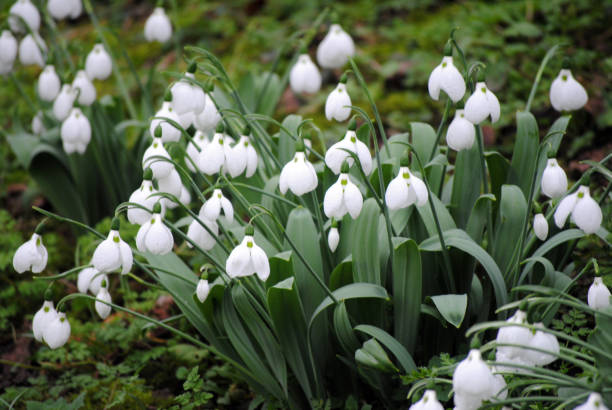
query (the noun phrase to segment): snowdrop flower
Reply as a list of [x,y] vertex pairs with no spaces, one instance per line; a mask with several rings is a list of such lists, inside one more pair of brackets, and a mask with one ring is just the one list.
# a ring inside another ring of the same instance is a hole
[[[158,191],[172,195],[179,199],[183,188],[182,181],[178,172],[173,167],[169,174],[165,177],[157,179]],[[172,209],[179,205],[168,198],[162,198],[161,201],[162,204],[165,208]]]
[[155,135],[158,126],[161,127],[161,138],[164,143],[171,142],[179,142],[181,135],[181,130],[177,128],[171,123],[161,118],[166,118],[180,124],[180,119],[178,115],[175,111],[170,101],[164,101],[160,110],[156,112],[155,117],[157,118],[152,119],[149,130],[151,135]]
[[161,205],[159,202],[154,206],[152,218],[149,221],[142,225],[137,234],[136,241],[137,248],[142,252],[149,252],[153,254],[162,255],[166,254],[172,251],[174,243],[172,234],[169,228],[163,223],[161,213]]
[[[94,277],[100,272],[91,266],[80,271],[78,275],[77,282],[77,288],[80,293],[86,294],[89,289],[90,291],[90,286]],[[97,290],[99,290],[99,286],[96,286]],[[97,292],[93,293],[97,295]]]
[[325,111],[326,118],[330,121],[334,119],[339,122],[342,122],[349,118],[351,111],[350,107],[352,104],[351,99],[347,91],[346,86],[347,78],[344,74],[337,86],[329,95],[326,100]]
[[47,101],[47,102],[55,100],[60,91],[61,83],[53,65],[47,65],[44,69],[39,76],[37,84],[37,91],[39,96],[42,101]]
[[561,196],[567,192],[568,182],[566,174],[562,167],[560,167],[556,159],[552,158],[547,160],[547,165],[542,174],[541,187],[542,193],[550,198],[556,198]]
[[408,158],[402,158],[402,162],[398,174],[389,184],[385,193],[385,201],[390,210],[395,210],[410,207],[413,203],[420,207],[427,203],[428,199],[428,191],[424,182],[419,178],[412,174],[408,166]]
[[208,175],[212,175],[220,172],[222,167],[224,170],[228,168],[227,164],[229,163],[232,154],[230,146],[230,137],[224,134],[224,127],[222,123],[219,123],[212,140],[205,150],[201,151],[198,160],[198,168],[204,173]]
[[465,118],[465,113],[464,109],[457,109],[454,117],[447,129],[446,140],[448,146],[455,151],[459,151],[469,149],[472,147],[475,140],[475,128],[473,124]]
[[548,233],[549,228],[547,221],[545,217],[541,212],[535,215],[533,223],[533,229],[536,237],[542,241],[546,240]]
[[333,69],[340,68],[346,64],[349,58],[353,56],[355,52],[355,46],[351,37],[337,24],[332,24],[327,34],[318,47],[317,52],[317,60],[322,67],[328,69]]
[[45,296],[45,300],[42,306],[36,313],[33,318],[32,329],[34,336],[37,341],[43,341],[42,337],[45,329],[57,316],[57,312],[54,307],[53,301],[49,300]]
[[[506,399],[508,394],[507,384],[505,380],[503,375],[496,372],[499,370],[492,366],[491,370],[493,374],[493,381],[492,396],[502,400]],[[505,407],[501,410],[508,410]]]
[[156,7],[153,12],[148,18],[145,24],[144,33],[145,38],[149,42],[157,41],[161,43],[167,42],[172,36],[172,25],[169,18],[162,7]]
[[13,261],[13,267],[18,273],[22,273],[26,271],[30,271],[33,273],[40,273],[45,269],[48,258],[48,253],[43,243],[42,238],[39,233],[41,228],[37,228],[37,232],[33,233],[30,239],[21,245],[14,254]]
[[191,195],[189,191],[185,185],[183,185],[181,189],[181,192],[179,198],[179,202],[184,205],[189,205],[191,202]]
[[103,282],[106,281],[108,282],[108,276],[104,273],[102,273],[98,271],[94,268],[92,268],[93,270],[91,278],[88,289],[93,295],[97,295],[101,287]]
[[9,16],[8,20],[11,30],[16,33],[22,33],[27,32],[27,28],[23,27],[21,19],[23,20],[32,32],[37,32],[40,27],[40,15],[38,10],[30,0],[17,0],[11,7],[9,10]]
[[247,135],[251,129],[247,126],[239,140],[238,143],[233,146],[231,150],[231,156],[232,160],[227,163],[227,170],[231,176],[235,178],[244,172],[246,177],[249,178],[254,175],[257,167],[258,161],[257,153],[251,142],[249,137]]
[[[521,326],[506,326],[500,328],[495,341],[500,344],[511,344],[528,346],[533,336],[533,334],[529,328]],[[509,346],[497,346],[496,360],[502,362],[510,362],[515,363],[518,359],[521,364],[527,364],[525,357],[527,350],[519,347]],[[519,308],[512,317],[505,322],[522,325],[527,324],[527,316],[525,312]],[[513,367],[511,371],[515,371]]]
[[583,404],[574,408],[574,410],[608,410],[608,407],[604,403],[602,398],[600,394],[592,392],[589,396],[587,401]]
[[64,150],[68,154],[76,152],[80,154],[84,153],[91,139],[91,127],[88,118],[83,114],[79,108],[73,108],[68,118],[61,124],[60,134]]
[[247,276],[255,274],[263,281],[267,279],[270,273],[270,268],[268,259],[264,251],[260,247],[256,245],[253,237],[254,231],[253,227],[248,225],[245,230],[245,235],[241,243],[232,250],[226,262],[226,270],[228,275],[233,278]]
[[[204,207],[203,205],[199,213],[199,219],[206,227],[204,227],[195,219],[191,222],[188,228],[187,237],[193,241],[199,247],[207,251],[212,249],[216,243],[215,237],[218,236],[218,226],[216,221],[206,218],[203,212]],[[186,242],[188,247],[192,248],[193,246],[190,242]]]
[[301,54],[290,72],[290,84],[293,91],[297,93],[307,93],[312,94],[318,92],[321,86],[322,79],[318,69],[308,54]]
[[89,79],[93,80],[95,79],[104,80],[108,78],[112,71],[112,59],[105,49],[103,44],[100,43],[95,45],[91,52],[88,55],[85,62],[85,70]]
[[174,165],[170,162],[156,157],[160,157],[170,159],[170,156],[167,151],[163,146],[162,139],[158,136],[162,133],[159,127],[156,131],[156,137],[154,137],[151,145],[144,152],[142,161],[143,169],[151,168],[154,178],[158,179],[164,178],[169,175],[174,168]]
[[36,135],[41,135],[46,132],[46,129],[43,122],[43,115],[42,111],[39,110],[35,116],[33,117],[31,126],[32,130],[32,132]]
[[539,322],[534,324],[537,329],[530,340],[528,347],[533,348],[540,349],[551,353],[547,353],[530,349],[525,351],[525,359],[529,362],[537,366],[545,366],[555,361],[558,357],[560,349],[556,336],[539,329],[545,329],[543,323]]
[[73,4],[72,0],[48,0],[47,4],[47,8],[49,13],[54,19],[58,20],[62,20],[68,17],[72,13],[73,9]]
[[[189,112],[193,112],[195,115],[199,114],[204,110],[206,103],[206,96],[202,88],[186,79],[181,79],[173,84],[170,90],[172,97],[172,106],[175,110],[177,114],[182,115]],[[191,63],[184,77],[191,79],[195,79],[196,63]]]
[[215,129],[221,120],[221,116],[218,111],[216,106],[210,97],[208,93],[205,96],[205,100],[204,109],[201,113],[195,116],[194,123],[195,127],[199,130],[205,133],[209,133]]
[[595,277],[593,282],[591,286],[589,287],[587,299],[589,307],[596,310],[605,308],[610,306],[610,300],[611,292],[603,282],[602,277]]
[[582,108],[587,102],[588,98],[587,93],[583,86],[575,80],[569,68],[569,62],[565,59],[563,66],[558,75],[552,83],[550,91],[550,101],[555,110],[560,111],[573,111]]
[[79,93],[78,96],[78,100],[79,104],[86,106],[90,106],[95,100],[97,95],[95,87],[92,82],[88,77],[84,70],[79,70],[76,75],[73,81],[72,86],[75,91]]
[[64,121],[70,114],[77,96],[76,90],[69,84],[64,84],[61,89],[60,92],[55,99],[53,105],[53,113],[55,118],[59,121]]
[[328,245],[332,253],[334,253],[338,246],[340,238],[339,233],[337,226],[337,222],[334,217],[333,219],[332,217],[331,228],[328,235]]
[[83,9],[82,0],[69,0],[72,4],[70,15],[69,15],[71,19],[77,19],[81,14]]
[[223,196],[221,189],[214,189],[212,196],[205,202],[202,208],[201,212],[204,217],[210,220],[217,220],[220,216],[221,211],[222,209],[227,223],[231,223],[233,220],[234,212],[233,207],[231,203],[227,198]]
[[466,359],[459,363],[455,370],[452,381],[454,392],[454,400],[456,408],[467,409],[475,409],[479,408],[483,401],[490,399],[494,395],[495,381],[492,372],[488,365],[483,361],[479,350],[473,349],[469,353]]
[[9,30],[3,30],[0,36],[0,74],[4,74],[10,72],[12,68],[17,55],[18,45],[17,41],[13,35]]
[[199,281],[196,288],[196,295],[198,299],[201,303],[204,303],[208,295],[210,290],[210,286],[208,280],[203,278],[199,280]]
[[[158,199],[154,196],[158,191],[153,187],[152,180],[153,173],[151,169],[148,168],[144,171],[142,185],[132,193],[128,201],[134,203],[138,204],[148,209],[152,209]],[[129,207],[127,213],[127,218],[130,223],[141,225],[145,223],[150,219],[152,215],[150,212],[138,207]]]
[[287,163],[283,168],[280,174],[279,181],[279,189],[282,194],[285,194],[289,188],[295,195],[300,196],[312,191],[318,186],[318,180],[316,172],[313,166],[308,160],[304,152],[304,146],[301,140],[298,144],[294,158]]
[[338,179],[326,192],[324,198],[324,213],[329,218],[341,219],[347,212],[354,220],[359,216],[363,203],[363,199],[360,189],[353,183],[352,183],[348,174],[348,165],[343,165],[343,170]]
[[[187,145],[186,152],[187,156],[192,160],[185,158],[185,163],[187,167],[191,172],[197,171],[193,164],[197,164],[199,158],[200,152],[206,148],[210,142],[205,134],[198,129]],[[201,149],[199,152],[197,148]]]
[[120,223],[118,218],[114,218],[111,224],[111,228],[107,238],[98,245],[94,252],[92,259],[92,263],[95,269],[101,272],[111,272],[120,268],[122,274],[127,274],[132,269],[133,257],[130,246],[122,240],[119,233]]
[[96,296],[96,300],[94,306],[96,311],[102,320],[106,319],[109,315],[112,309],[111,306],[103,302],[111,303],[112,301],[111,296],[107,288],[108,281],[103,281],[101,286]]
[[59,312],[55,318],[44,329],[42,337],[43,339],[52,350],[63,346],[68,340],[70,336],[71,328],[64,312]]
[[478,124],[485,120],[489,115],[491,118],[491,122],[496,122],[500,116],[500,105],[498,100],[494,93],[489,90],[484,81],[479,81],[476,85],[474,92],[468,99],[466,103],[464,112],[467,119],[474,124]]
[[45,62],[47,50],[47,47],[42,39],[36,31],[34,34],[28,34],[22,39],[19,45],[19,59],[22,65],[37,65],[41,67],[45,67]]
[[356,122],[353,118],[349,124],[347,132],[342,140],[332,145],[325,155],[325,164],[336,174],[340,173],[341,167],[346,160],[351,167],[354,161],[346,149],[356,154],[360,161],[364,173],[367,177],[371,173],[372,169],[372,158],[369,150],[366,144],[365,144],[358,139],[355,131],[356,129]]
[[452,54],[452,46],[449,41],[445,47],[445,55],[439,65],[435,67],[430,75],[428,83],[428,90],[430,95],[433,100],[437,101],[441,90],[445,92],[452,101],[456,103],[462,99],[465,93],[466,89],[464,78],[454,64]]
[[303,139],[304,145],[309,151],[312,150],[312,137],[310,133],[306,133],[303,135]]
[[591,198],[588,186],[580,186],[576,192],[567,196],[560,202],[554,215],[555,222],[558,227],[562,228],[571,212],[573,222],[588,235],[596,232],[600,228],[603,218],[601,209],[596,201]]
[[412,405],[408,410],[444,410],[444,408],[438,400],[437,401],[437,396],[435,390],[426,390],[422,398],[417,402]]

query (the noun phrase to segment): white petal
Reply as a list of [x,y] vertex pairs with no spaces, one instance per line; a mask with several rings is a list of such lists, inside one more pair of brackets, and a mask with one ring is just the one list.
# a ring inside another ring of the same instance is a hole
[[231,223],[233,221],[234,213],[233,207],[231,203],[228,199],[223,196],[220,201],[227,223]]
[[325,110],[326,118],[330,121],[333,119],[340,122],[346,121],[350,115],[352,102],[344,84],[340,83],[329,95],[326,101]]
[[121,264],[119,242],[115,242],[115,238],[119,238],[119,235],[117,231],[110,231],[108,238],[100,243],[95,250],[92,259],[92,263],[97,270],[103,272],[110,272],[119,268]]
[[355,49],[354,43],[351,37],[337,24],[331,25],[328,33],[320,44],[317,50],[317,60],[323,68],[333,69],[340,68],[346,64],[348,60],[348,58],[354,55]]
[[154,219],[153,216],[152,218],[140,227],[137,233],[135,240],[137,247],[138,250],[142,252],[146,252],[146,249],[144,240],[147,234],[151,227],[151,223]]
[[433,100],[437,101],[439,98],[441,79],[441,72],[442,68],[441,65],[437,65],[431,73],[428,82],[428,90],[430,95]]
[[247,164],[245,176],[249,178],[254,175],[258,163],[258,159],[257,154],[255,150],[249,142],[249,146],[247,150]]
[[168,227],[164,225],[159,215],[155,220],[155,223],[151,223],[151,227],[144,238],[144,245],[147,251],[159,255],[163,255],[171,252],[174,244],[172,234]]
[[210,288],[208,281],[204,279],[200,279],[198,283],[196,289],[196,293],[198,300],[203,304],[209,294]]
[[593,284],[589,287],[587,299],[589,307],[593,309],[602,309],[610,306],[610,300],[611,292],[603,282],[602,277],[595,277]]
[[347,138],[343,138],[342,140],[332,145],[326,153],[325,158],[325,163],[332,172],[336,175],[340,173],[342,164],[346,159],[350,166],[353,162],[353,159],[349,155],[344,149],[353,150],[355,146]]
[[343,202],[343,190],[342,186],[339,181],[333,184],[326,192],[323,203],[324,207],[324,211],[325,215],[329,218],[336,217],[334,218],[340,219],[344,216],[345,212],[343,212],[344,207]]
[[573,220],[579,228],[583,230],[587,234],[593,234],[600,228],[603,218],[601,209],[596,201],[591,198],[589,194],[585,194],[583,198],[578,199],[573,209],[572,214]]
[[121,273],[126,274],[130,272],[132,267],[133,261],[133,256],[132,251],[129,245],[121,239],[119,246],[119,248],[121,259],[121,267],[122,265]]
[[538,213],[540,214],[535,215],[533,223],[533,228],[536,236],[542,241],[546,240],[548,233],[548,225],[547,221],[545,217],[542,213]]
[[355,219],[359,216],[363,203],[363,199],[362,195],[360,191],[354,183],[350,182],[345,186],[343,198],[344,204],[352,218]]
[[143,169],[150,167],[153,173],[154,178],[158,179],[167,177],[174,168],[174,166],[171,162],[157,158],[152,158],[155,156],[160,156],[164,158],[170,159],[170,157],[163,145],[161,138],[154,138],[152,143],[146,150],[143,155],[142,163],[143,165]]
[[55,349],[60,347],[64,345],[69,339],[71,330],[70,325],[64,313],[58,313],[57,317],[44,329],[43,335],[43,339],[51,349]]
[[94,305],[95,309],[98,314],[102,319],[106,319],[110,314],[112,309],[111,306],[102,302],[107,302],[112,303],[111,295],[105,287],[101,287],[97,295],[96,294],[96,298],[102,301],[96,301]]
[[102,283],[102,282],[106,281],[107,284],[108,282],[108,277],[106,274],[98,272],[98,271],[94,269],[93,275],[91,281],[89,285],[89,290],[93,295],[97,295],[101,287]]
[[385,193],[385,201],[387,205],[390,210],[395,210],[408,207],[408,206],[415,201],[410,201],[410,194],[407,182],[403,177],[401,170],[399,175],[392,180],[391,181],[388,186]]
[[32,329],[34,336],[37,341],[42,341],[44,331],[49,324],[57,317],[57,313],[53,305],[53,301],[45,301],[42,307],[38,310],[34,316],[32,325]]
[[542,175],[541,185],[542,193],[551,198],[556,198],[562,196],[567,190],[568,184],[567,177],[563,168],[558,165],[556,159],[549,159]]
[[467,100],[464,111],[467,119],[474,124],[478,124],[486,119],[490,112],[489,101],[486,93],[487,89],[485,83],[477,83],[474,93]]
[[449,125],[447,132],[446,139],[448,146],[452,149],[458,151],[471,148],[475,140],[475,128],[473,124],[465,118],[464,110],[457,110],[454,118]]
[[565,197],[559,204],[554,214],[555,223],[559,229],[563,227],[567,218],[574,208],[576,204],[577,200],[577,192],[572,194]]
[[260,247],[253,243],[253,247],[251,250],[251,259],[255,272],[262,281],[266,281],[269,276],[270,272],[270,268],[268,259],[264,251]]
[[79,272],[77,283],[77,287],[80,293],[86,294],[90,286],[90,284],[94,276],[98,271],[94,268],[90,267],[84,269]]
[[332,227],[329,232],[328,237],[328,245],[332,253],[336,250],[339,243],[340,238],[339,233],[337,228]]
[[424,182],[419,178],[414,175],[415,174],[410,173],[410,189],[415,193],[417,206],[422,206],[426,204],[428,200],[428,191],[426,186]]
[[463,77],[454,65],[451,57],[444,57],[443,64],[444,66],[445,61],[447,65],[441,69],[440,78],[440,88],[448,95],[451,100],[455,103],[462,99],[466,90],[465,82]]
[[226,270],[228,275],[233,278],[243,276],[247,276],[251,272],[247,272],[250,262],[250,253],[249,248],[245,245],[240,244],[232,250],[226,262]]
[[489,110],[491,118],[491,122],[493,123],[498,121],[500,116],[500,105],[499,101],[495,95],[494,93],[487,89],[487,93],[486,94],[489,107]]
[[357,139],[355,144],[356,148],[356,153],[361,163],[362,169],[365,175],[369,176],[372,171],[372,158],[370,152],[368,148],[364,143]]

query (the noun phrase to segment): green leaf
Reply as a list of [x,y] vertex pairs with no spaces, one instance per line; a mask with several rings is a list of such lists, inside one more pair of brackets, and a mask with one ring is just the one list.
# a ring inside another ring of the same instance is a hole
[[458,329],[460,327],[464,319],[466,313],[468,298],[466,294],[458,295],[449,294],[447,295],[440,295],[432,296],[431,298],[443,318]]
[[365,282],[379,285],[382,283],[380,270],[379,257],[379,248],[378,233],[380,210],[376,202],[373,198],[369,198],[364,203],[361,212],[356,220],[354,227],[354,236],[360,240],[354,241],[352,250],[354,277],[355,282]]
[[[284,164],[288,162],[292,159],[295,152],[295,140],[282,129],[281,129],[278,135],[278,159],[281,164]],[[302,120],[301,116],[292,114],[287,116],[282,122],[282,125],[288,130],[292,132],[294,136],[297,136],[297,129]]]
[[346,307],[344,300],[335,306],[333,320],[334,328],[339,344],[348,355],[352,356],[359,347],[360,343],[354,332]]
[[336,266],[330,275],[329,286],[332,291],[349,284],[354,282],[353,275],[353,271],[352,256],[349,255],[346,259]]
[[[436,133],[430,124],[418,122],[411,122],[410,127],[412,140],[412,144],[421,161],[425,164],[428,162],[436,140]],[[418,169],[418,166],[414,157],[411,164],[411,169]],[[406,150],[406,147],[401,144],[395,144],[398,145],[402,145]]]
[[496,198],[500,198],[501,194],[501,186],[508,180],[508,176],[510,172],[510,164],[507,159],[497,152],[489,152],[484,154],[486,159],[491,182],[491,192]]
[[410,354],[400,342],[385,331],[377,327],[369,325],[360,325],[355,327],[355,330],[357,330],[367,334],[373,337],[383,344],[387,348],[392,352],[406,373],[410,373],[417,370],[415,362]]
[[569,124],[571,117],[570,115],[565,115],[558,118],[553,124],[546,135],[545,142],[539,158],[538,159],[538,164],[534,194],[537,199],[538,192],[540,192],[542,175],[547,163],[548,156],[555,156]]
[[392,271],[393,285],[394,321],[394,333],[399,342],[407,348],[409,352],[414,352],[417,340],[419,319],[420,315],[420,307],[422,299],[422,272],[420,252],[417,243],[410,239],[396,238],[396,242],[394,248],[393,264]]
[[405,153],[407,148],[405,144],[409,142],[409,133],[402,133],[391,136],[388,141],[390,155],[388,155],[386,149],[380,150],[380,158],[382,162],[393,159],[398,160],[405,156]]
[[487,221],[487,215],[488,209],[495,200],[495,197],[491,194],[486,194],[480,196],[474,205],[465,229],[468,234],[476,243],[480,243]]
[[498,216],[495,229],[494,243],[492,249],[492,255],[496,261],[502,272],[508,272],[510,265],[517,256],[520,239],[523,233],[523,229],[524,225],[527,221],[527,204],[522,191],[515,185],[503,185],[502,190]]
[[[429,194],[430,201],[434,201],[433,202],[440,225],[442,231],[444,231],[456,228],[456,225],[452,217],[445,206],[436,195],[431,192]],[[425,226],[427,231],[430,236],[437,235],[437,229],[431,208],[429,204],[425,204],[424,206],[415,206]]]
[[465,228],[472,209],[479,196],[481,189],[481,168],[475,165],[479,163],[480,159],[480,153],[476,143],[470,150],[463,150],[458,153],[455,163],[454,175],[451,198],[451,214],[453,215],[458,227]]
[[269,258],[270,270],[270,274],[266,282],[266,288],[269,288],[293,275],[292,252],[290,251],[284,251],[273,256]]
[[514,150],[511,163],[511,171],[508,177],[508,183],[518,185],[526,198],[529,194],[530,187],[538,161],[539,133],[537,122],[535,118],[531,113],[523,111],[518,111],[516,115],[517,121],[517,136],[514,145]]
[[393,364],[384,350],[376,340],[372,338],[364,342],[363,346],[355,352],[355,360],[359,363],[365,366],[370,367],[386,372],[398,372],[398,369]]

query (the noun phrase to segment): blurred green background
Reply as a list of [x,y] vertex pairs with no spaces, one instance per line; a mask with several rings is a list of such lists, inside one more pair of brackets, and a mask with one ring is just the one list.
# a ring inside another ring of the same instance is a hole
[[[437,127],[445,103],[432,101],[427,92],[427,80],[432,69],[440,62],[444,45],[452,28],[469,62],[480,61],[487,65],[487,82],[501,102],[502,115],[498,124],[484,126],[486,144],[511,153],[514,136],[514,113],[525,105],[537,68],[548,49],[557,43],[564,45],[545,71],[531,109],[543,131],[559,116],[551,107],[548,96],[549,86],[560,68],[563,55],[572,56],[574,77],[586,87],[590,100],[585,108],[574,113],[569,132],[560,152],[561,163],[575,180],[583,168],[582,159],[599,160],[612,151],[612,85],[612,0],[480,1],[395,0],[389,1],[364,0],[343,2],[274,0],[230,1],[166,0],[166,8],[175,29],[174,39],[166,45],[146,43],[143,34],[144,23],[156,3],[151,1],[92,1],[103,26],[117,37],[108,36],[118,56],[118,40],[129,55],[142,79],[153,73],[152,89],[156,110],[172,77],[163,72],[183,71],[186,65],[180,51],[185,44],[208,48],[220,58],[235,83],[248,72],[259,74],[270,69],[284,40],[300,29],[307,29],[323,7],[332,6],[343,28],[353,37],[357,47],[357,59],[390,134],[406,131],[410,121],[425,121]],[[70,312],[74,335],[67,347],[54,351],[33,342],[28,334],[33,313],[39,308],[46,284],[15,273],[11,265],[12,253],[29,234],[39,219],[29,211],[29,204],[46,204],[3,138],[0,143],[0,271],[0,347],[0,398],[9,402],[20,394],[17,407],[40,408],[68,408],[68,402],[89,408],[149,408],[177,406],[187,408],[180,400],[213,408],[248,407],[249,389],[233,380],[231,368],[160,330],[141,330],[144,323],[117,313],[101,324],[87,303],[75,304]],[[20,121],[28,128],[34,112],[19,95],[16,82],[34,99],[38,68],[16,66],[13,77],[0,78],[0,129],[5,135]],[[276,119],[294,113],[313,118],[329,144],[344,134],[344,126],[328,122],[324,116],[324,101],[342,73],[325,71],[323,90],[315,96],[299,97],[286,89],[277,108]],[[159,318],[170,317],[180,312],[161,292],[132,286],[119,294],[125,305]],[[76,247],[91,248],[91,239],[76,239],[68,229],[47,235],[50,274],[72,268],[72,252]],[[86,13],[77,20],[57,23],[75,63],[80,62],[98,39]],[[125,58],[118,61],[135,101],[139,101],[140,93]],[[99,96],[121,97],[113,79],[96,83]],[[367,106],[363,95],[351,78],[348,87],[354,105]],[[320,29],[309,49],[311,56],[326,32],[328,21]],[[189,371],[196,366],[204,385],[189,381]],[[4,22],[12,0],[1,1],[0,14]],[[280,61],[279,74],[286,72],[292,51]],[[65,293],[75,287],[68,281],[60,281]],[[176,326],[188,329],[188,324],[179,317]],[[106,220],[99,228],[108,229]]]

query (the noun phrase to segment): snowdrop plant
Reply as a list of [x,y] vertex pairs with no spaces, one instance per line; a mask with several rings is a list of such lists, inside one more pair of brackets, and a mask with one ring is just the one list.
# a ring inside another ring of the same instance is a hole
[[562,196],[566,193],[568,185],[567,177],[564,170],[559,165],[556,159],[552,158],[547,160],[547,164],[542,175],[541,184],[541,189],[542,193],[550,198],[557,198]]
[[610,298],[612,295],[610,291],[604,283],[602,277],[596,276],[588,290],[587,299],[589,307],[593,309],[603,309],[610,306]]
[[29,34],[24,37],[19,44],[19,60],[22,65],[37,65],[40,67],[44,67],[47,53],[47,46],[43,40],[37,32],[33,32],[33,34]]
[[560,111],[574,111],[580,109],[587,103],[588,97],[587,93],[583,86],[575,80],[570,69],[569,60],[564,58],[563,66],[557,77],[554,80],[551,85],[550,92],[550,101],[555,110]]
[[341,78],[335,89],[331,92],[327,98],[325,106],[325,112],[326,118],[330,121],[333,119],[339,122],[342,122],[349,118],[351,111],[350,107],[352,104],[350,96],[347,91],[346,87],[347,77],[345,73]]
[[96,99],[97,94],[96,89],[92,82],[88,77],[84,70],[79,70],[76,75],[72,83],[72,89],[78,93],[78,103],[83,106],[91,106]]
[[555,212],[554,217],[555,223],[559,229],[563,227],[569,215],[571,214],[571,220],[581,229],[587,234],[591,234],[597,232],[601,225],[603,217],[601,209],[597,202],[590,196],[590,189],[586,186],[580,186],[577,191],[566,196],[559,204]]
[[484,81],[484,78],[481,77],[475,86],[474,91],[470,97],[466,100],[464,112],[467,119],[474,124],[479,124],[484,121],[488,116],[494,124],[500,118],[500,105],[499,101],[493,92],[491,92]]
[[322,67],[328,69],[334,69],[341,68],[347,63],[349,58],[353,56],[355,52],[355,46],[353,41],[349,34],[345,32],[339,24],[332,24],[327,34],[317,48],[317,60]]
[[320,72],[308,54],[302,54],[297,61],[291,70],[290,75],[290,84],[293,91],[300,94],[303,93],[312,94],[318,92],[321,87],[322,80]]
[[171,231],[162,221],[162,208],[161,203],[157,202],[153,208],[152,218],[141,226],[137,234],[136,241],[136,245],[139,251],[144,252],[149,252],[158,255],[163,255],[169,253],[172,249],[174,245],[174,240]]
[[10,30],[3,30],[0,36],[0,74],[7,74],[12,70],[14,62],[17,56],[18,45],[17,41],[13,35]]
[[120,222],[118,218],[114,218],[111,224],[111,228],[107,238],[98,245],[93,254],[92,261],[93,267],[100,272],[108,273],[116,270],[120,270],[121,274],[127,274],[132,269],[133,259],[132,251],[129,245],[121,239],[119,232]]
[[144,36],[148,42],[152,42],[156,41],[162,43],[167,42],[172,36],[172,24],[163,7],[156,7],[153,12],[148,18],[145,24],[144,31]]
[[466,89],[464,78],[454,64],[452,54],[452,45],[449,39],[444,51],[444,56],[440,65],[436,66],[430,75],[428,83],[428,88],[431,98],[437,101],[439,99],[440,91],[444,91],[455,104],[462,99],[465,93]]
[[372,159],[369,148],[361,141],[357,138],[356,129],[356,121],[352,120],[349,124],[348,129],[343,139],[331,146],[325,156],[325,163],[334,174],[339,174],[342,166],[345,161],[352,167],[354,160],[350,153],[355,154],[358,158],[362,169],[366,176],[372,172]]
[[257,246],[253,238],[254,230],[252,226],[248,226],[245,230],[245,235],[241,243],[232,250],[227,259],[226,266],[226,270],[228,275],[233,278],[249,276],[255,274],[263,281],[267,279],[270,273],[270,268],[267,256],[261,247]]
[[18,248],[13,257],[13,267],[18,273],[22,273],[26,271],[30,271],[33,273],[40,273],[45,269],[48,259],[48,253],[43,243],[42,237],[41,235],[43,227],[41,222],[36,229],[29,240],[24,243]]
[[299,142],[296,148],[296,152],[293,159],[284,166],[280,174],[279,181],[279,189],[282,194],[286,194],[289,189],[294,195],[301,196],[312,191],[317,187],[318,183],[317,174],[313,166],[308,160],[304,151],[305,148],[303,142]]
[[107,79],[111,75],[112,69],[112,59],[102,43],[100,43],[95,45],[91,51],[87,56],[85,62],[85,70],[89,79],[94,80],[94,79],[103,80]]
[[63,122],[61,126],[60,133],[64,150],[68,154],[76,153],[80,154],[84,154],[91,139],[92,130],[88,119],[79,108],[73,108],[70,113],[70,114]]
[[[39,31],[41,19],[39,11],[33,3],[29,0],[16,0],[10,8],[9,11],[9,16],[8,20],[11,30],[16,33],[24,33],[28,31],[35,32]],[[26,22],[27,28],[23,26],[22,22]]]

